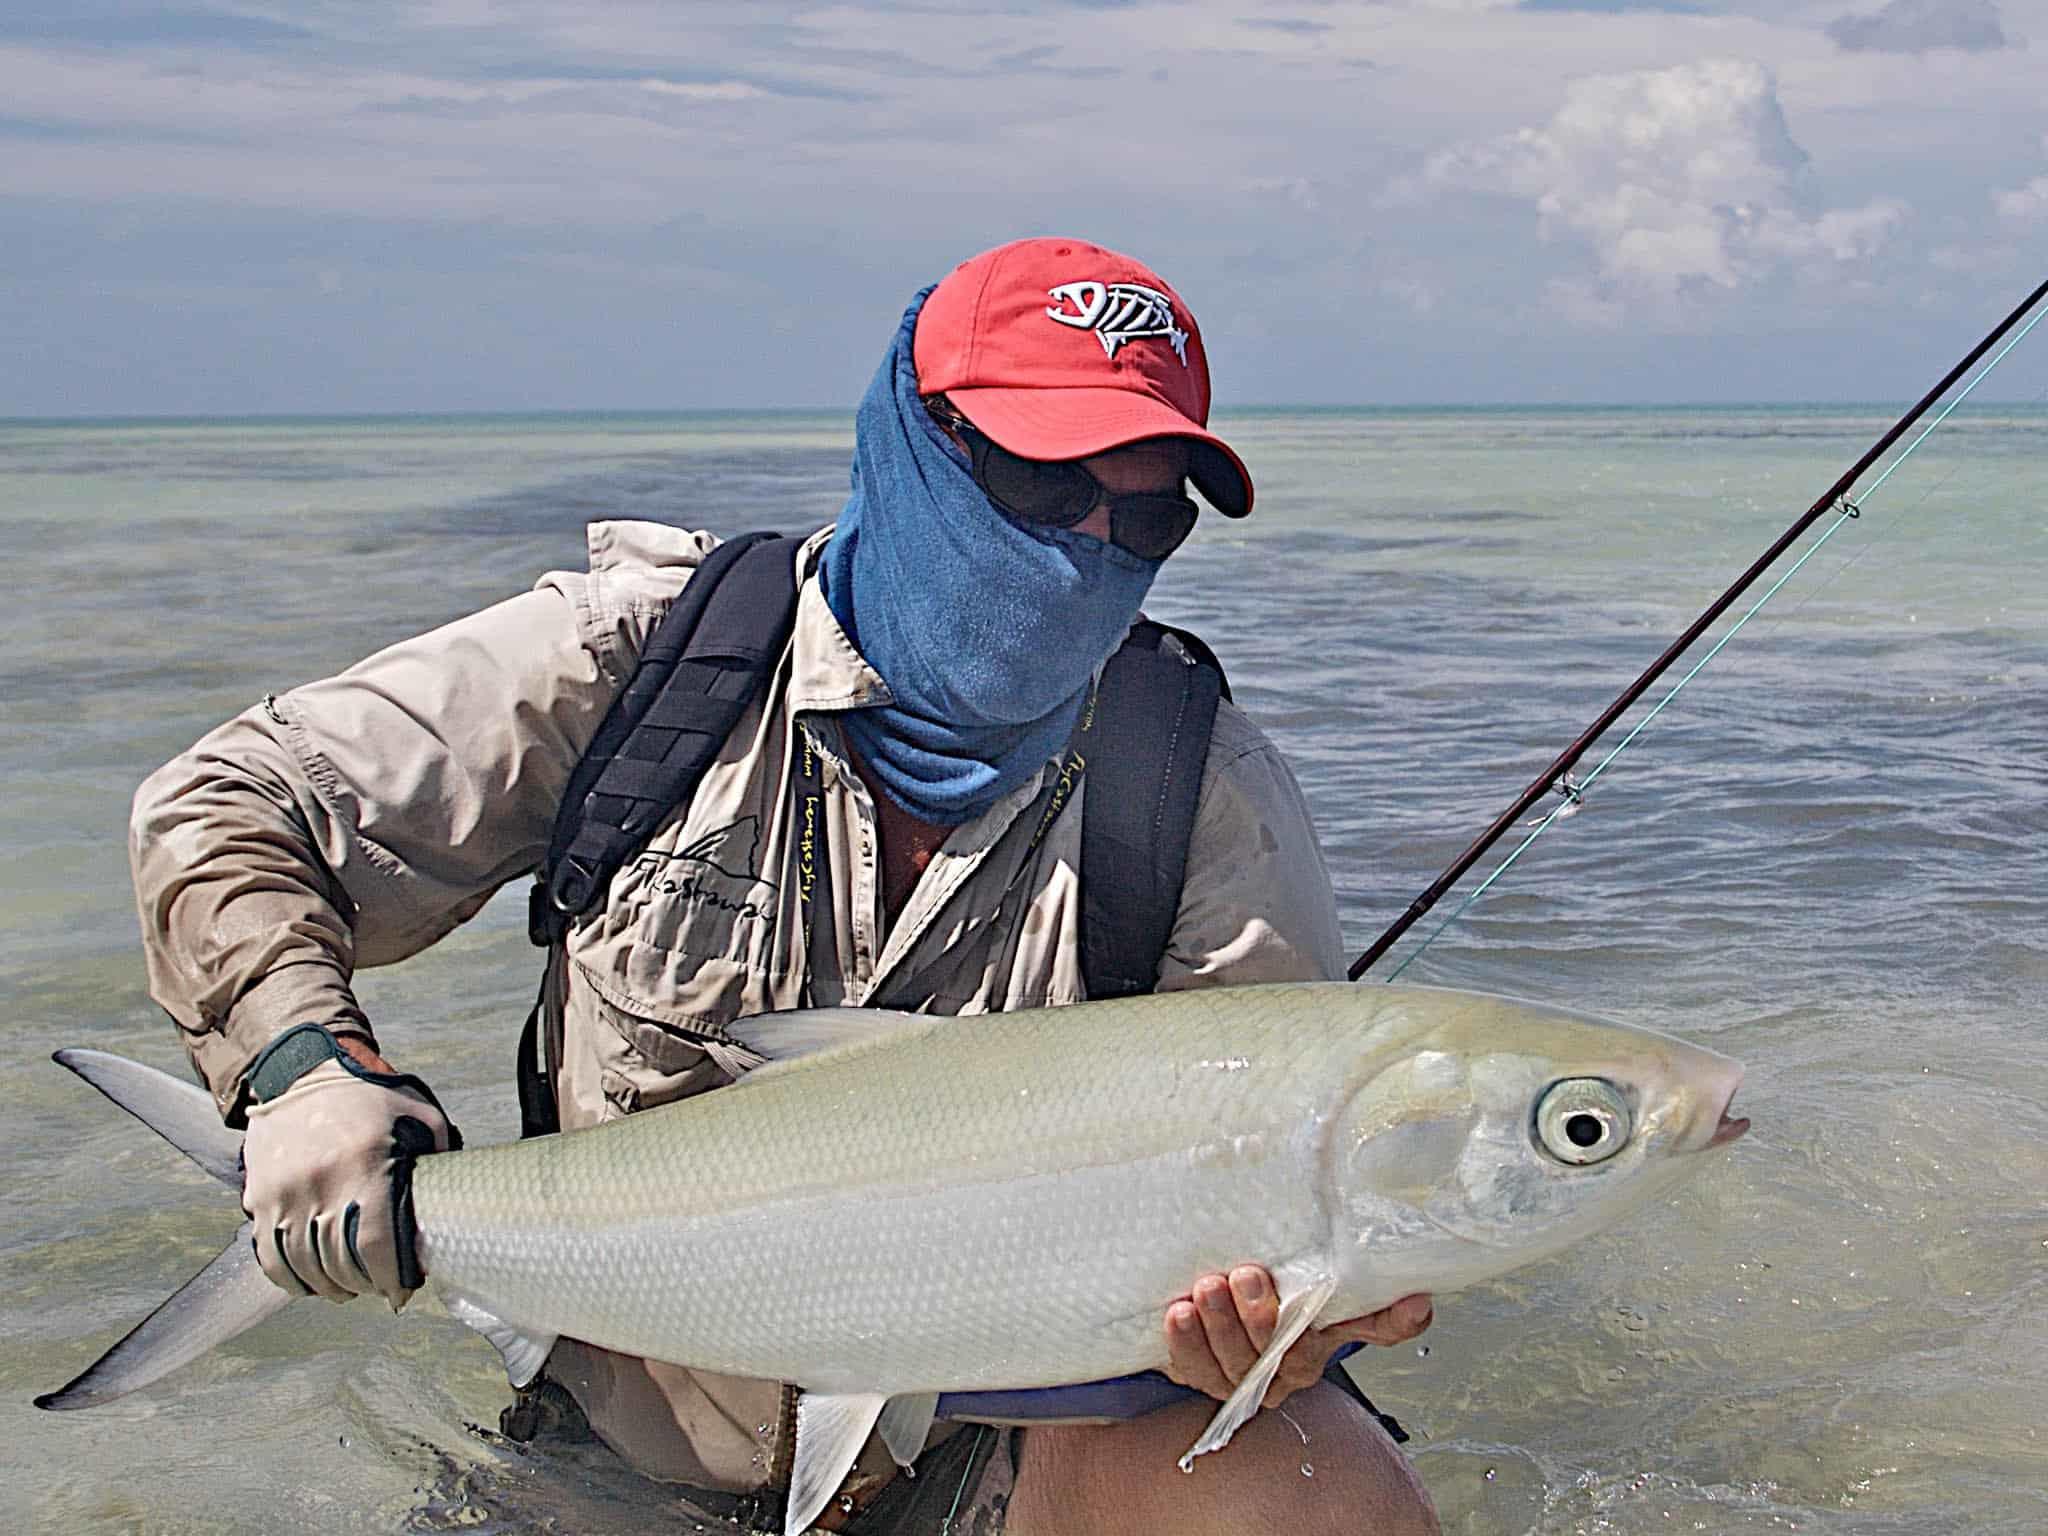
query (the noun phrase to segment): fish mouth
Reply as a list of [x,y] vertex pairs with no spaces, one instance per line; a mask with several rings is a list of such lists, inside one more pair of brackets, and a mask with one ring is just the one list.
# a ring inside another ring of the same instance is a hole
[[1731,1089],[1728,1098],[1721,1111],[1718,1124],[1712,1135],[1705,1144],[1705,1150],[1731,1144],[1747,1132],[1751,1124],[1749,1118],[1733,1116],[1731,1112],[1735,1090]]

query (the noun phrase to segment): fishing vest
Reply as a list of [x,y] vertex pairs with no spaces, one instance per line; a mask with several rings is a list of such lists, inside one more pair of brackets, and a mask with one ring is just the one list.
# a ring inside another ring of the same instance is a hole
[[[619,870],[638,854],[672,810],[685,803],[782,656],[793,627],[799,588],[791,543],[780,535],[754,532],[723,543],[706,558],[657,628],[567,783],[543,865],[529,896],[529,937],[543,949],[561,942],[573,922],[596,907]],[[1230,693],[1219,661],[1193,634],[1146,620],[1137,623],[1103,669],[1096,696],[1081,837],[1082,973],[1091,1000],[1150,992],[1178,913],[1186,860],[1216,709]],[[520,1039],[517,1073],[524,1135],[548,1134],[559,1128],[555,1097],[539,1054],[543,1003],[537,1000]]]

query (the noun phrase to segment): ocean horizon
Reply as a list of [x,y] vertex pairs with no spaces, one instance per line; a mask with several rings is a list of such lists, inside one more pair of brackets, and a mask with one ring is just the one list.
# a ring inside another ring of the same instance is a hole
[[[347,411],[309,412],[64,414],[0,416],[0,427],[240,426],[252,425],[587,421],[845,416],[851,422],[855,401],[842,404],[710,407],[569,407],[520,410]],[[1216,418],[1349,415],[1384,417],[1445,415],[1675,413],[1732,414],[1767,412],[1801,414],[1892,411],[1900,415],[1913,401],[1866,399],[1769,401],[1728,399],[1697,401],[1519,401],[1376,403],[1290,403],[1217,406]],[[2024,397],[1971,396],[1972,410],[2048,414],[2048,391]]]

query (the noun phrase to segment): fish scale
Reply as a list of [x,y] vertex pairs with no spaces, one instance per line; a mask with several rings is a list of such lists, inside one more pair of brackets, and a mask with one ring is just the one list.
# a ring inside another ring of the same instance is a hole
[[[1348,1100],[1390,1059],[1478,1036],[1504,1048],[1531,1027],[1529,1007],[1425,989],[1306,984],[1173,994],[963,1019],[868,1015],[880,1037],[764,1068],[739,1086],[572,1135],[422,1160],[414,1178],[422,1263],[434,1279],[520,1326],[715,1371],[793,1381],[814,1390],[900,1392],[1034,1386],[1111,1375],[1164,1364],[1163,1305],[1200,1275],[1252,1260],[1275,1268],[1345,1268],[1328,1313],[1342,1317],[1391,1300],[1399,1265],[1362,1266],[1343,1255],[1330,1138]],[[1549,1030],[1586,1031],[1604,1047],[1618,1028],[1546,1013]]]
[[[1047,1383],[1110,1359],[1118,1370],[1159,1363],[1156,1311],[1189,1277],[1190,1256],[1215,1268],[1256,1255],[1294,1254],[1325,1227],[1312,1194],[1313,1130],[1333,1097],[1306,1056],[1355,1061],[1357,1039],[1302,1028],[1290,1010],[1255,1018],[1202,996],[1163,1033],[1146,1022],[1166,1011],[1136,999],[1133,1020],[1075,1019],[1065,1009],[909,1024],[889,1040],[769,1069],[741,1088],[554,1141],[422,1161],[414,1182],[422,1261],[437,1280],[505,1315],[621,1349],[822,1386],[920,1388]],[[1018,1376],[1017,1335],[1043,1329],[1071,1342]]]
[[[974,1414],[973,1392],[1081,1384],[1165,1363],[1164,1307],[1202,1275],[1254,1260],[1271,1270],[1280,1302],[1276,1332],[1180,1463],[1225,1445],[1259,1405],[1290,1345],[1312,1324],[1367,1312],[1414,1291],[1450,1291],[1525,1264],[1611,1224],[1747,1129],[1727,1113],[1742,1070],[1725,1058],[1646,1031],[1477,993],[1320,983],[1204,990],[959,1020],[844,1009],[767,1016],[733,1025],[733,1042],[772,1060],[736,1085],[581,1132],[418,1158],[411,1177],[418,1257],[455,1312],[500,1347],[515,1382],[530,1381],[559,1335],[682,1366],[802,1385],[784,1530],[798,1532],[825,1506],[871,1432],[908,1461],[937,1411]],[[247,1225],[210,1266],[42,1407],[89,1408],[146,1384],[288,1303],[254,1262]],[[58,1056],[225,1181],[234,1182],[237,1149],[203,1093],[152,1070],[87,1051]]]

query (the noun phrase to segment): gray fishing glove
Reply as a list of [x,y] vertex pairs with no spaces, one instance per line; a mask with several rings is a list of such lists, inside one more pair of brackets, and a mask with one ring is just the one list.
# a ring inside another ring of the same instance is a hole
[[400,1308],[424,1279],[415,1251],[411,1183],[414,1159],[428,1153],[459,1148],[461,1139],[424,1083],[414,1075],[372,1072],[350,1057],[326,1030],[310,1023],[285,1032],[256,1059],[246,1076],[251,1101],[243,1147],[245,1210],[253,1221],[255,1253],[266,1275],[283,1290],[341,1301],[374,1291]]

